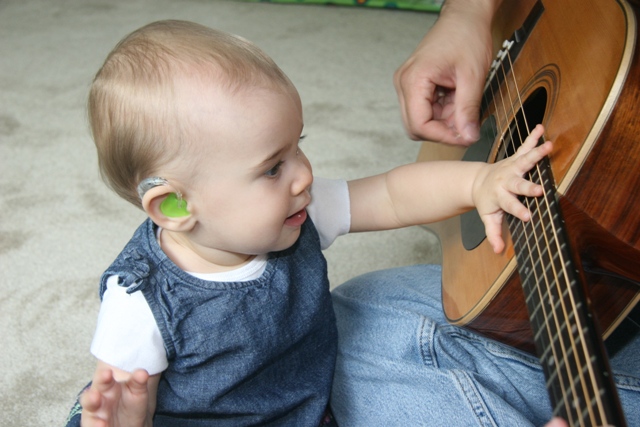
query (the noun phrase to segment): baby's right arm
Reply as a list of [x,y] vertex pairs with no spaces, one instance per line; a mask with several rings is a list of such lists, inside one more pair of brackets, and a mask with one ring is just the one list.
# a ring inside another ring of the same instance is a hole
[[81,427],[151,427],[153,423],[153,417],[155,410],[157,389],[161,373],[150,377],[145,370],[139,370],[129,373],[113,367],[98,360],[91,387],[80,397],[80,402],[83,407],[81,421]]

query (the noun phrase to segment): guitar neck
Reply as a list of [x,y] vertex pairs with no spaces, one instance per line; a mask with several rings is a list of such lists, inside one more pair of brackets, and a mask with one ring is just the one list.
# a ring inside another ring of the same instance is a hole
[[547,158],[530,172],[529,180],[542,184],[546,192],[542,197],[522,199],[533,215],[530,221],[523,222],[512,216],[507,219],[516,251],[517,262],[535,341],[536,349],[544,371],[554,414],[567,420],[571,426],[602,426],[607,425],[624,426],[625,424],[605,352],[597,329],[593,321],[583,287],[572,259],[556,194],[549,162]]

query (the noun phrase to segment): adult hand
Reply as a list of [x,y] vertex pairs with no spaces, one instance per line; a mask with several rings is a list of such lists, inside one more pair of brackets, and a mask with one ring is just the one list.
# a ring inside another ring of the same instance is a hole
[[544,426],[547,427],[569,427],[567,422],[560,418],[556,417],[555,417]]
[[409,58],[394,74],[394,82],[406,131],[411,139],[433,141],[468,146],[479,138],[479,110],[484,84],[492,59],[491,22],[500,0],[448,0],[443,7],[440,17]]

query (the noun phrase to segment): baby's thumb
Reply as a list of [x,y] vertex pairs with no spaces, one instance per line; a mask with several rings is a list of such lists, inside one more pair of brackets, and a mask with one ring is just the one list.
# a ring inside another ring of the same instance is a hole
[[505,246],[504,241],[502,237],[502,215],[495,214],[482,217],[483,222],[485,226],[485,232],[489,243],[494,253],[498,254],[502,252]]

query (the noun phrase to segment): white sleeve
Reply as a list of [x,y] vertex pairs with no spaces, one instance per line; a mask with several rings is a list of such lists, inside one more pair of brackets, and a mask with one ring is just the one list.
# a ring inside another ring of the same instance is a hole
[[162,337],[146,299],[140,291],[127,294],[126,288],[118,286],[118,276],[110,276],[107,281],[107,289],[104,293],[99,313],[96,329],[91,347],[91,353],[100,360],[110,365],[128,372],[141,368],[147,370],[150,375],[158,374],[167,368],[168,363]]
[[336,238],[349,232],[351,219],[350,214],[350,205],[348,188],[346,180],[335,180],[315,177],[311,189],[312,200],[310,204],[307,208],[307,212],[312,219],[320,237],[322,250],[328,248]]

